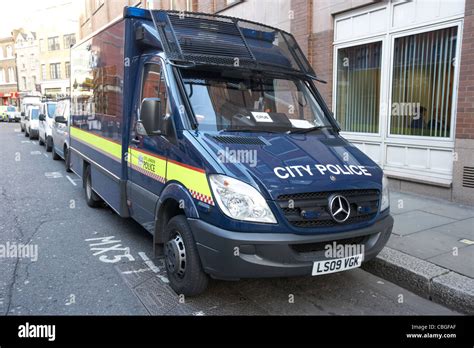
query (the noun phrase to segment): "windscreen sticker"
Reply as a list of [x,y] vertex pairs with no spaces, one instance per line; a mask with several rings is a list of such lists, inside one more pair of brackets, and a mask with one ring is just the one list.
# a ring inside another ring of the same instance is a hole
[[347,175],[368,176],[372,176],[372,175],[365,166],[355,165],[334,165],[330,164],[326,165],[320,164],[315,164],[314,166],[308,165],[298,165],[282,167],[275,167],[274,170],[275,175],[281,179],[295,178],[299,177],[319,175],[325,176],[326,175]]
[[273,123],[273,120],[268,113],[264,112],[251,112],[256,122]]

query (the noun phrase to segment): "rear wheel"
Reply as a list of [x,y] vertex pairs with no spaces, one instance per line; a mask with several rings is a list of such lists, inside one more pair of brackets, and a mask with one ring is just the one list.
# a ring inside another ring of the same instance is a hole
[[29,137],[29,134],[25,126],[25,137]]
[[99,207],[101,202],[101,200],[99,196],[94,192],[92,187],[91,172],[91,168],[89,164],[86,168],[85,173],[85,192],[86,200],[87,204],[91,207]]
[[45,140],[46,140],[45,144],[46,146],[46,150],[47,152],[51,152],[52,150],[52,141],[51,137],[46,137],[45,135]]
[[207,288],[208,282],[208,276],[203,270],[196,245],[192,233],[185,216],[179,215],[174,217],[169,221],[165,230],[165,237],[167,241],[164,248],[166,268],[171,287],[178,295],[193,296],[201,294]]
[[53,141],[52,144],[52,156],[53,160],[59,160],[60,158],[60,156],[56,153]]
[[38,142],[40,146],[46,145],[45,144],[45,143],[38,134]]

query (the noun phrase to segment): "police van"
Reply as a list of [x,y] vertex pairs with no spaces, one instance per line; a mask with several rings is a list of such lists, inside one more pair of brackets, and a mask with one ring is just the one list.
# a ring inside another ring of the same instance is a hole
[[[291,34],[268,26],[236,18],[214,15],[143,9],[126,7],[121,18],[72,47],[70,147],[70,168],[82,178],[87,204],[95,208],[104,201],[120,216],[133,218],[152,234],[155,253],[164,259],[171,287],[179,294],[196,295],[204,291],[210,278],[232,280],[261,277],[313,276],[355,268],[379,253],[389,238],[394,223],[389,211],[389,196],[387,182],[380,167],[340,135],[340,129],[317,89],[318,78]],[[330,248],[358,246],[354,253],[328,253]]]

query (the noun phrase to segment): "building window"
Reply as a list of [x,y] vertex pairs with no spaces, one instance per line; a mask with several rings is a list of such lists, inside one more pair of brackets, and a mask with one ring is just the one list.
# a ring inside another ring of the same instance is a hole
[[76,39],[75,34],[67,34],[69,35],[64,35],[64,48],[67,49],[68,49],[76,43]]
[[343,131],[351,132],[372,133],[378,133],[379,129],[380,92],[381,74],[381,58],[382,42],[371,43],[339,49],[337,56],[337,80],[336,103],[336,114]]
[[52,37],[48,38],[48,50],[51,51],[59,50],[60,48],[59,42],[59,38],[57,35],[56,37]]
[[61,77],[61,64],[59,63],[52,63],[54,64],[50,64],[50,75],[51,79],[60,79]]
[[419,34],[396,38],[394,44],[393,76],[392,81],[392,103],[390,125],[390,133],[396,135],[439,137],[450,138],[451,132],[452,104],[457,34],[457,27],[453,27]]
[[26,77],[22,77],[22,88],[23,90],[27,90],[27,82]]
[[37,82],[36,76],[32,76],[32,89],[36,90],[36,86]]
[[15,73],[15,69],[13,67],[9,67],[8,70],[8,75],[9,83],[15,83],[16,81]]
[[5,83],[5,70],[2,68],[0,68],[0,83]]
[[184,11],[192,11],[192,1],[188,0],[170,0],[170,8],[171,10]]
[[47,65],[43,64],[41,66],[41,74],[42,80],[46,80],[47,78],[47,73],[46,66]]
[[65,62],[65,74],[66,78],[70,78],[70,70],[71,72],[70,62]]
[[39,50],[40,52],[44,51],[44,39],[40,39],[39,42]]
[[7,58],[12,57],[13,57],[13,51],[12,46],[7,46],[6,50],[7,54]]

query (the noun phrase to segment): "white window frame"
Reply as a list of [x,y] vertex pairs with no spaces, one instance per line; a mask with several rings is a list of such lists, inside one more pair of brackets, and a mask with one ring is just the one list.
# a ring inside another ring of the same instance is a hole
[[[460,67],[460,60],[462,41],[463,20],[455,20],[440,24],[436,24],[414,29],[407,29],[390,34],[391,38],[390,49],[392,51],[395,44],[395,39],[407,36],[430,32],[442,29],[457,27],[456,56],[453,83],[453,89],[451,113],[450,136],[448,137],[433,137],[412,135],[390,134],[391,124],[391,118],[389,114],[388,117],[386,131],[386,139],[389,140],[410,139],[416,142],[418,140],[426,143],[426,139],[435,142],[438,147],[443,143],[453,144],[455,139],[455,133],[457,105],[456,101],[457,101]],[[392,106],[392,95],[391,91],[393,79],[393,69],[394,57],[393,52],[390,53],[390,75],[388,83],[389,88],[388,105]],[[454,146],[445,146],[449,148]]]
[[[372,36],[366,39],[359,39],[354,41],[341,43],[333,46],[333,88],[332,109],[337,120],[338,119],[336,107],[337,105],[337,75],[338,53],[340,49],[374,43],[381,42],[382,46],[381,51],[380,93],[379,97],[380,103],[379,108],[379,112],[383,102],[384,92],[383,94],[384,82],[384,65],[383,65],[385,53],[386,39],[386,35],[380,35],[376,36]],[[362,137],[365,139],[372,138],[375,140],[382,138],[382,117],[379,113],[379,121],[378,130],[376,133],[355,132],[347,131],[341,131],[342,136],[347,135],[351,137]]]

